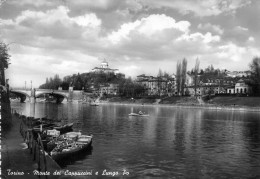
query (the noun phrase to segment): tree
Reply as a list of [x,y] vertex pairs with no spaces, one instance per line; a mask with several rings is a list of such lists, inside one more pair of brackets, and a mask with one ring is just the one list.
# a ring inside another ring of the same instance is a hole
[[170,76],[170,74],[165,71],[163,75],[164,77],[169,78]]
[[4,130],[8,129],[11,125],[11,121],[12,117],[11,114],[11,110],[9,96],[9,87],[7,83],[6,85],[5,78],[5,69],[7,69],[9,65],[9,62],[10,56],[8,52],[8,46],[4,43],[0,42],[0,83],[1,101],[1,114],[2,124],[3,130]]
[[178,60],[176,67],[176,82],[177,90],[177,94],[180,95],[181,89],[181,70],[182,72],[181,65],[181,64]]
[[260,57],[254,57],[252,60],[252,61],[249,66],[250,66],[250,67],[252,74],[252,79],[254,84],[254,88],[253,89],[256,94],[260,94]]
[[47,77],[46,80],[45,84],[48,84],[49,83],[49,79]]
[[163,73],[161,69],[159,69],[157,77],[162,77],[163,75]]
[[60,80],[58,73],[57,75],[56,73],[53,80],[54,86],[55,89],[59,87],[62,82],[61,78]]
[[83,80],[82,79],[79,73],[78,73],[77,77],[76,77],[74,82],[73,85],[75,90],[82,90],[82,89],[84,86]]
[[199,67],[200,63],[198,58],[197,57],[194,69],[194,86],[195,96],[197,96],[197,90],[199,83]]
[[159,97],[161,95],[162,85],[162,81],[163,73],[161,69],[160,68],[157,76],[157,81],[158,93]]
[[1,77],[0,75],[1,81],[1,85],[5,86],[5,75],[4,70],[8,68],[10,55],[8,53],[8,46],[4,43],[0,42],[0,68],[1,72],[0,73]]
[[181,73],[181,87],[180,91],[181,89],[181,94],[184,95],[184,89],[186,80],[187,66],[187,60],[184,58],[182,62]]

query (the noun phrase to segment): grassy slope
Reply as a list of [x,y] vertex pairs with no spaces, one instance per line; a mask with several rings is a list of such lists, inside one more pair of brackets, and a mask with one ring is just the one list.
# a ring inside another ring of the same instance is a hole
[[171,97],[165,98],[161,100],[160,104],[186,104],[190,105],[194,104],[198,104],[198,100],[197,100],[193,97],[182,97],[175,96]]
[[132,100],[131,98],[127,98],[113,97],[114,98],[111,98],[107,101],[111,102],[122,103],[140,103],[138,104],[146,103],[151,104],[157,101],[154,99],[143,99],[145,98],[141,99],[136,99]]
[[260,97],[217,97],[213,98],[210,102],[214,104],[221,105],[232,105],[236,104],[234,105],[245,106],[256,107],[260,107]]
[[[260,97],[216,97],[212,99],[211,99],[209,104],[213,104],[223,106],[221,105],[228,106],[234,106],[234,104],[237,106],[259,107],[260,107]],[[197,100],[193,97],[184,97],[172,96],[174,97],[170,97],[162,99],[159,103],[159,104],[188,105],[194,105],[199,104],[198,100]],[[108,99],[109,102],[124,103],[136,103],[143,104],[141,103],[148,104],[155,104],[156,100],[154,99],[138,99],[132,100],[129,98],[125,98],[116,97]],[[204,103],[207,104],[207,103],[208,102]]]

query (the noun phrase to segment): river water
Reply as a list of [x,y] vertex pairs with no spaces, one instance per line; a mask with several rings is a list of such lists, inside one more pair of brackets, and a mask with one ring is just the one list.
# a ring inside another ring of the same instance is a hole
[[[122,177],[122,173],[131,178],[148,178],[152,177],[163,178],[260,178],[260,113],[252,112],[228,111],[222,111],[203,109],[195,109],[175,107],[157,106],[145,106],[110,104],[103,104],[95,107],[80,103],[64,103],[60,104],[44,103],[24,103],[12,102],[12,108],[28,116],[41,117],[45,116],[56,119],[62,119],[68,122],[74,122],[74,131],[80,130],[86,134],[92,133],[94,135],[92,151],[61,163],[61,165],[65,170],[74,171],[86,171],[99,172],[99,176],[113,174],[108,172],[114,172],[115,176]],[[140,109],[149,115],[149,117],[129,117],[128,114],[132,112],[138,112]]]

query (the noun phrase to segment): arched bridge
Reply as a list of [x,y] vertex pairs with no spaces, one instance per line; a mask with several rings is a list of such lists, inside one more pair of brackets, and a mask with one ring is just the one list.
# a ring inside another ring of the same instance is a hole
[[38,98],[44,95],[45,94],[49,94],[51,96],[55,97],[57,103],[62,102],[65,97],[68,100],[72,99],[72,95],[73,91],[65,90],[61,90],[43,89],[10,89],[10,93],[12,93],[20,97],[20,101],[23,102],[28,98],[32,101],[35,101],[37,97]]

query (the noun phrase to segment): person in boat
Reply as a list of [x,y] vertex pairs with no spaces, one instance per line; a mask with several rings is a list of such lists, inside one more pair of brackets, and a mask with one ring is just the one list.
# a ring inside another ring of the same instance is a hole
[[143,112],[141,111],[138,112],[139,115],[143,115]]

